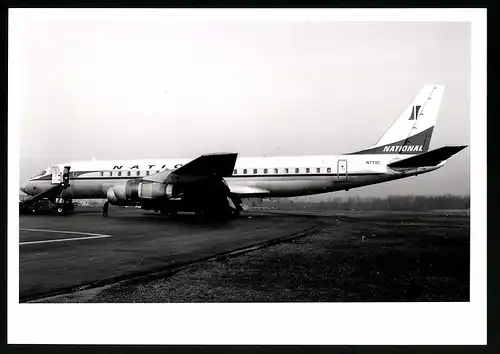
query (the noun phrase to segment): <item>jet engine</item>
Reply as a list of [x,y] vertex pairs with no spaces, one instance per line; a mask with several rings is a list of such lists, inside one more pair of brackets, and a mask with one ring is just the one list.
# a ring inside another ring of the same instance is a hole
[[159,182],[145,181],[141,179],[136,179],[132,180],[128,180],[126,184],[113,186],[107,190],[107,198],[110,203],[114,205],[123,205],[128,203],[126,202],[139,202],[145,199],[151,200],[152,199],[165,199],[176,198],[182,196],[182,193],[178,185],[161,183]]
[[107,194],[107,198],[110,203],[114,205],[126,204],[127,200],[126,195],[126,186],[124,185],[117,185],[113,187],[108,189]]

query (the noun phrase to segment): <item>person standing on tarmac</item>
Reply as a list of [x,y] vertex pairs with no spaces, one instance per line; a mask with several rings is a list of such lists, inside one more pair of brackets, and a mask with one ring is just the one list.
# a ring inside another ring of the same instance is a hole
[[107,201],[104,203],[103,210],[103,216],[106,217],[108,216],[109,201]]

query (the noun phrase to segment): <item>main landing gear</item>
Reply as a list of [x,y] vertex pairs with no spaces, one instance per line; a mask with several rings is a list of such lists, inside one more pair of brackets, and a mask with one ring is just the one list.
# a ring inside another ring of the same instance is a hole
[[222,197],[205,196],[205,198],[193,197],[186,197],[181,201],[177,201],[175,205],[173,202],[163,205],[158,205],[152,208],[146,208],[159,211],[162,216],[167,216],[171,219],[175,219],[177,215],[178,211],[195,212],[196,218],[207,220],[221,221],[238,218],[242,210],[242,204],[241,199],[235,196],[220,198]]

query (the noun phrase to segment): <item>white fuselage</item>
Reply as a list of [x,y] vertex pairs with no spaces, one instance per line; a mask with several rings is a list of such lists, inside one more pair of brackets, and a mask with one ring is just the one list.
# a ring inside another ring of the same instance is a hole
[[[232,194],[241,197],[289,197],[316,194],[349,189],[425,173],[441,167],[445,162],[432,167],[417,167],[401,169],[390,168],[388,165],[399,160],[427,153],[444,91],[444,85],[425,85],[382,137],[373,145],[365,149],[350,154],[289,157],[239,157],[236,162],[233,175],[224,178]],[[65,165],[70,167],[70,186],[63,191],[62,198],[107,198],[108,191],[116,197],[115,192],[124,189],[120,184],[126,184],[130,179],[149,176],[164,170],[173,170],[194,160],[192,159],[149,159],[144,160],[110,161],[75,161],[56,165],[60,172]],[[35,195],[47,190],[60,183],[50,176],[57,176],[49,167],[36,177],[30,179],[22,189],[28,194]],[[164,183],[165,172],[157,176],[160,183]],[[416,164],[407,166],[422,166],[421,162]]]
[[[435,167],[417,168],[399,171],[389,168],[387,164],[408,157],[397,154],[376,154],[355,155],[326,155],[295,157],[238,157],[232,176],[225,178],[231,192],[242,197],[289,197],[309,195],[349,189],[425,173],[440,167],[445,163]],[[88,161],[74,161],[55,165],[46,169],[39,175],[30,179],[22,188],[27,194],[34,195],[50,188],[56,183],[52,178],[52,169],[55,167],[62,171],[65,166],[70,166],[70,187],[63,191],[62,197],[69,197],[75,199],[93,199],[106,198],[107,190],[113,186],[125,183],[130,179],[152,175],[160,171],[176,169],[193,159],[180,159],[115,160],[103,161],[96,160]]]

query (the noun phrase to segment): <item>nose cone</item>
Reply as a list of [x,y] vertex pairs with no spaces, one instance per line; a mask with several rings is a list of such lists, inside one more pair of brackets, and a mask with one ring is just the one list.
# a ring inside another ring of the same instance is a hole
[[28,194],[29,194],[27,190],[28,185],[29,181],[25,182],[25,183],[21,185],[20,190],[25,193]]

